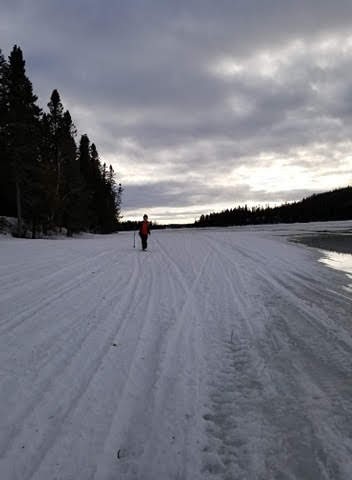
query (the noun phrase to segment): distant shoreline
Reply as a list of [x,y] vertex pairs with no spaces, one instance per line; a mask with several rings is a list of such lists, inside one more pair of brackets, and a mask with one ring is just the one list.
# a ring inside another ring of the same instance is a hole
[[327,234],[307,235],[294,237],[292,240],[295,242],[304,244],[308,246],[320,249],[337,252],[339,253],[352,254],[352,234],[345,234],[325,233]]

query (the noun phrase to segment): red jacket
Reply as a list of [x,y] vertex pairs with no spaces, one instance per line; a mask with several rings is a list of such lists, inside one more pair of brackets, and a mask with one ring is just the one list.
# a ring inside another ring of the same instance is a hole
[[142,235],[146,235],[146,236],[150,234],[150,225],[148,221],[144,221],[140,223],[139,232]]

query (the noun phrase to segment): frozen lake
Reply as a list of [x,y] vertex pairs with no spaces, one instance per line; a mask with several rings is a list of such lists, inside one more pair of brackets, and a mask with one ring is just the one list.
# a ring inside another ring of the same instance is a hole
[[319,224],[262,226],[244,228],[152,231],[147,253],[133,248],[133,233],[50,240],[0,239],[0,478],[6,480],[114,480],[193,480],[352,479],[352,323],[351,256],[308,247],[290,240],[305,235],[352,231],[352,222]]

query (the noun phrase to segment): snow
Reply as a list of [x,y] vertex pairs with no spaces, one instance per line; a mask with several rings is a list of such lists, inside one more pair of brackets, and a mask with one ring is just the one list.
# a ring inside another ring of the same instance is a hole
[[133,231],[106,236],[93,235],[74,239],[28,240],[0,238],[0,478],[6,480],[113,480],[171,480],[352,479],[352,256],[323,251],[292,242],[289,238],[329,231],[352,232],[352,221],[319,224],[263,226],[222,229],[153,231],[147,253],[133,247]]

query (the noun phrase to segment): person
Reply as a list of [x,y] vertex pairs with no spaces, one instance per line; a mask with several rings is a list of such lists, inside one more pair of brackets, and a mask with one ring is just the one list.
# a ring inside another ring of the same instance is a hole
[[148,220],[148,215],[144,214],[142,223],[141,221],[139,227],[139,234],[141,238],[142,245],[142,249],[143,251],[147,249],[147,243],[148,235],[150,235],[150,223]]

